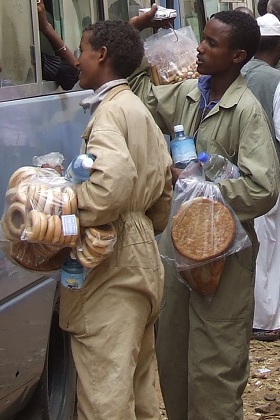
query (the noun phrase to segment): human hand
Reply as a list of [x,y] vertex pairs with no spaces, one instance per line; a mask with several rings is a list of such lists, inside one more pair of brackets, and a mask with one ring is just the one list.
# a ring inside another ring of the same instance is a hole
[[39,28],[42,33],[44,33],[49,29],[50,25],[50,24],[47,19],[46,11],[44,3],[44,0],[37,0],[37,7],[39,24]]
[[130,24],[140,31],[150,27],[156,30],[160,28],[168,28],[172,27],[172,24],[174,20],[174,18],[165,19],[161,20],[155,20],[154,17],[158,9],[157,5],[155,4],[154,3],[149,11],[138,16],[134,16],[129,20]]
[[171,168],[172,178],[172,182],[173,186],[174,186],[179,177],[183,170],[184,169],[181,169],[177,168],[173,165],[172,164],[170,170]]

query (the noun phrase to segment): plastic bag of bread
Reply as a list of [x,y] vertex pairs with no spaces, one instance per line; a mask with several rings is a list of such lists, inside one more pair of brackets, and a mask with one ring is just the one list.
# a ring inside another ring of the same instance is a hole
[[1,246],[3,252],[6,258],[14,264],[31,271],[37,271],[46,273],[59,270],[64,262],[70,255],[70,248],[62,248],[59,246],[34,243],[30,243],[27,241],[22,241],[14,243],[7,242]]
[[174,83],[188,79],[194,79],[198,78],[199,74],[197,71],[196,60],[197,53],[196,49],[198,44],[192,28],[188,26],[177,30],[169,29],[161,29],[155,34],[147,38],[145,42],[145,54],[151,66],[152,81],[156,85]]
[[25,227],[25,211],[26,207],[28,190],[30,183],[30,181],[33,176],[44,172],[41,168],[30,166],[24,166],[16,170],[10,177],[7,188],[5,197],[4,212],[1,219],[1,225],[2,231],[7,240],[15,243],[20,241]]
[[80,237],[79,230],[79,221],[77,211],[77,199],[76,194],[71,183],[61,176],[55,170],[46,168],[41,170],[30,179],[28,188],[24,214],[24,228],[20,239],[33,243],[37,242],[52,245],[58,245],[62,248],[76,246]]
[[109,224],[96,227],[86,227],[81,230],[81,241],[78,247],[73,251],[76,257],[84,267],[91,269],[98,265],[112,254],[117,238],[117,233],[115,228],[113,224]]
[[217,185],[207,181],[202,177],[189,176],[185,178],[184,170],[175,185],[171,215],[168,227],[173,245],[172,250],[173,255],[166,257],[174,260],[182,280],[192,289],[203,295],[212,295],[216,290],[223,267],[225,257],[243,249],[251,244],[250,240],[236,215],[224,199]]

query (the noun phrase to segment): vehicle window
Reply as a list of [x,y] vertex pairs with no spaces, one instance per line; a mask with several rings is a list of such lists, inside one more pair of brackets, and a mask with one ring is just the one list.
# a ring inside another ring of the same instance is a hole
[[[134,16],[138,16],[140,8],[146,8],[151,6],[151,2],[148,0],[108,0],[108,11],[105,16],[106,19],[115,20],[122,20],[127,21]],[[152,29],[146,29],[140,33],[143,40],[152,34]]]
[[98,2],[94,0],[94,6],[91,6],[91,0],[57,0],[53,2],[54,16],[54,26],[57,31],[71,50],[71,51],[75,52],[79,46],[83,29],[89,24],[98,20],[99,18]]
[[184,0],[180,2],[181,22],[181,27],[187,26],[191,26],[195,34],[198,41],[200,41],[202,32],[205,25],[205,16],[204,5],[202,0],[197,1],[189,0]]
[[32,31],[31,12],[31,7],[30,2],[21,0],[0,1],[0,25],[1,29],[0,44],[0,65],[2,69],[0,76],[0,86],[18,85],[35,82],[36,78],[33,56],[34,51],[32,47],[34,44]]

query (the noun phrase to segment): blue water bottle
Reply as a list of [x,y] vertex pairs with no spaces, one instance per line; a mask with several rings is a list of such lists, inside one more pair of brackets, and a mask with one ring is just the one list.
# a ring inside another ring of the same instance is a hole
[[83,285],[85,279],[84,268],[77,259],[76,260],[73,254],[71,254],[69,258],[65,261],[61,269],[61,284],[65,287],[69,289],[81,289]]
[[183,169],[192,161],[197,162],[197,155],[194,140],[194,138],[190,136],[186,136],[185,134],[183,125],[175,125],[174,128],[175,136],[173,140],[171,140],[170,145],[171,153],[173,161],[174,166],[178,168]]
[[80,154],[73,159],[66,170],[64,175],[67,180],[75,184],[77,184],[82,182],[86,180],[90,177],[92,170],[92,166],[96,158],[93,154]]

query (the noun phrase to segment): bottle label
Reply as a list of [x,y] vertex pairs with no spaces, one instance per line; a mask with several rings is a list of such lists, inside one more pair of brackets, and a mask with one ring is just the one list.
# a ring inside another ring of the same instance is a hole
[[61,284],[65,287],[69,289],[81,289],[83,285],[85,278],[84,273],[76,273],[78,274],[69,273],[63,270],[61,270]]
[[173,161],[175,165],[180,162],[185,162],[187,163],[192,160],[196,160],[197,159],[197,155],[193,138],[189,138],[187,139],[178,141],[174,141],[174,139],[171,143],[171,150]]

